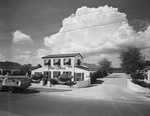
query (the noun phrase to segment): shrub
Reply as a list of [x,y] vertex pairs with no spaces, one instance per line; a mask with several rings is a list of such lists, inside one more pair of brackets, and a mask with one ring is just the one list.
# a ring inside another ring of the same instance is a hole
[[106,72],[104,69],[103,74],[104,77],[108,76],[107,70]]
[[31,76],[31,78],[35,80],[41,80],[44,76],[44,75],[40,73],[37,73]]
[[64,85],[67,85],[71,86],[76,84],[78,82],[65,82]]
[[104,78],[102,77],[107,76],[107,72],[105,71],[101,72],[103,71],[99,70],[97,71],[91,75],[91,84],[95,83],[97,80],[97,78]]
[[131,73],[130,75],[132,79],[145,79],[145,77],[143,73]]
[[60,82],[55,78],[51,78],[50,80],[51,84],[58,84]]
[[97,77],[98,77],[97,73],[95,73],[91,75],[91,84],[95,83],[97,81]]
[[63,82],[72,81],[70,80],[74,77],[72,76],[64,75],[60,75],[58,78],[59,81]]
[[67,77],[63,75],[60,75],[58,78],[59,81],[64,82],[68,81]]
[[96,70],[95,76],[98,78],[103,78],[103,74],[99,69],[97,72]]
[[146,88],[150,88],[150,84],[147,83],[143,81],[140,81],[136,79],[132,79],[132,82],[135,84],[137,84],[141,86]]

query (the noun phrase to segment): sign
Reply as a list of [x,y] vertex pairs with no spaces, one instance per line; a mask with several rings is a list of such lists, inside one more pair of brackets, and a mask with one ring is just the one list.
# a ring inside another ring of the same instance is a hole
[[49,67],[49,70],[66,70],[66,68],[64,67]]

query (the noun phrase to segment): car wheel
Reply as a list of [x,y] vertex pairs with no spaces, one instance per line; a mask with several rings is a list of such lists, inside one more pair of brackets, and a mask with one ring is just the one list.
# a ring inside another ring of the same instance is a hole
[[8,90],[9,93],[14,93],[14,88],[13,87],[9,87]]

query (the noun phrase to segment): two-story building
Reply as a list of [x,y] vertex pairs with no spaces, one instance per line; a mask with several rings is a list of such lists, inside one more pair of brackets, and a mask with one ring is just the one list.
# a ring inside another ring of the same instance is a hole
[[61,74],[66,75],[70,75],[74,77],[73,80],[74,81],[83,81],[90,77],[90,74],[94,72],[94,71],[89,69],[92,69],[84,65],[83,64],[83,56],[79,53],[72,53],[70,54],[57,54],[49,55],[42,57],[42,58],[44,62],[44,66],[38,69],[32,71],[32,74],[35,74],[37,72],[41,72],[47,79],[52,78],[54,78],[60,75]]

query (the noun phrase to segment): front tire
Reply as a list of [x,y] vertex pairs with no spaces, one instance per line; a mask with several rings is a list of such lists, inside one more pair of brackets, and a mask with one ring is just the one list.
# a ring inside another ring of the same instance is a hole
[[8,90],[8,92],[12,94],[13,92],[14,94],[14,88],[13,87],[9,87]]
[[4,91],[4,87],[1,86],[0,89],[0,91],[4,92],[2,91]]

